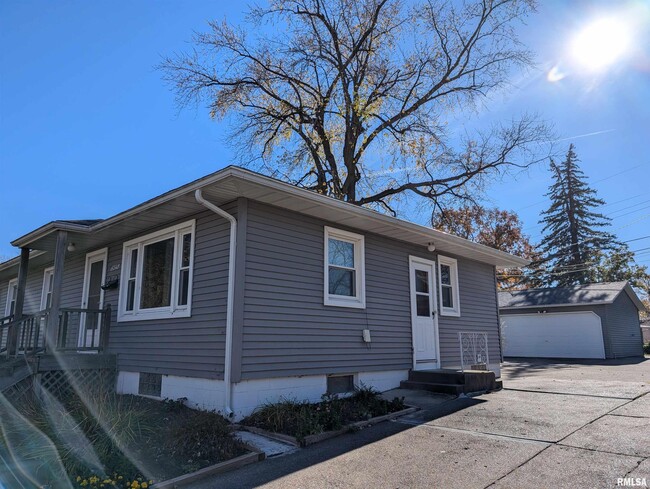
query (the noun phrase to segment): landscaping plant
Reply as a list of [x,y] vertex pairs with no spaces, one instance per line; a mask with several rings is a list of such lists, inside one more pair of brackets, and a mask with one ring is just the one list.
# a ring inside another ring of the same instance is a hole
[[336,395],[323,395],[321,402],[315,403],[287,399],[283,399],[276,403],[268,403],[257,409],[249,416],[242,420],[242,424],[296,437],[300,442],[307,436],[340,429],[351,423],[364,420],[405,409],[404,398],[398,398],[388,401],[382,398],[379,392],[370,387],[361,386],[355,388],[354,393],[347,397],[340,397]]
[[[6,405],[4,410],[12,410],[12,416],[4,417],[0,441],[0,451],[19,454],[16,464],[37,480],[46,483],[56,481],[65,471],[74,487],[147,489],[154,480],[162,480],[180,475],[239,456],[247,452],[246,446],[232,436],[229,422],[218,413],[194,410],[187,407],[184,399],[163,402],[138,396],[117,394],[113,392],[99,390],[88,395],[69,393],[59,399],[43,388],[20,399],[18,416],[14,407]],[[10,424],[6,419],[19,420]]]

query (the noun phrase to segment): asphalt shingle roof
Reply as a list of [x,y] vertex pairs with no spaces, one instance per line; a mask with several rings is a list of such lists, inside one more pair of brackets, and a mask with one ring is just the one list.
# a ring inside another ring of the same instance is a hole
[[97,223],[102,221],[104,219],[85,219],[81,220],[57,220],[56,222],[73,224],[77,224],[87,226],[91,226]]
[[588,284],[569,287],[546,288],[499,292],[499,308],[554,306],[563,305],[574,305],[600,303],[611,303],[625,288],[628,282],[617,282]]

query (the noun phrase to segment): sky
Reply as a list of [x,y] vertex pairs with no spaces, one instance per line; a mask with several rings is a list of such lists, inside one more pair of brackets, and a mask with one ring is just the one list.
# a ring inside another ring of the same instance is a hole
[[[0,193],[0,259],[18,254],[8,242],[51,220],[105,218],[234,162],[233,151],[226,140],[226,124],[212,121],[202,108],[178,110],[172,93],[155,68],[162,56],[189,50],[192,32],[205,30],[208,19],[241,22],[245,8],[235,2],[194,1],[139,1],[3,0],[0,4]],[[455,118],[458,128],[464,130],[512,119],[523,113],[535,113],[552,125],[557,136],[555,147],[561,152],[574,142],[584,172],[607,205],[601,210],[613,219],[612,231],[638,251],[637,262],[650,265],[650,205],[650,155],[646,147],[650,134],[650,3],[645,0],[594,1],[546,0],[518,31],[522,42],[535,53],[536,68],[513,74],[510,86],[489,96],[477,110]],[[531,239],[540,239],[539,213],[549,204],[544,196],[551,181],[547,162],[522,173],[506,176],[487,188],[487,204],[518,212]],[[589,38],[579,57],[574,55],[575,37],[602,19],[617,19],[622,27],[619,37],[628,38],[627,47],[604,68],[593,70],[613,43],[609,43],[591,60],[598,37]]]

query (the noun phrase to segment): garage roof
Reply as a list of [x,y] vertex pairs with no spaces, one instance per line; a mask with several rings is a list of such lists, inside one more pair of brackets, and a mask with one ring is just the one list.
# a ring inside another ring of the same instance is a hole
[[499,292],[499,309],[507,309],[549,307],[561,307],[587,305],[610,304],[623,292],[627,293],[640,311],[644,311],[645,307],[628,282],[623,281],[619,282],[608,282],[580,285],[569,287],[544,288]]

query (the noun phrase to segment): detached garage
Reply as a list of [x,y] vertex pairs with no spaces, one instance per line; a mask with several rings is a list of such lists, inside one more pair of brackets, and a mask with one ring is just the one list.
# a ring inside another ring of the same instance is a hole
[[642,302],[627,282],[616,282],[583,285],[563,288],[532,289],[499,293],[499,306],[504,357],[575,358],[619,358],[643,355],[639,311],[645,310]]

